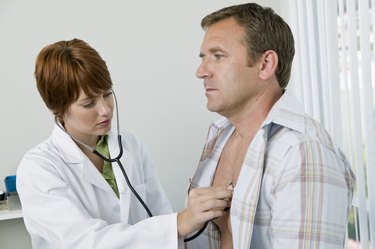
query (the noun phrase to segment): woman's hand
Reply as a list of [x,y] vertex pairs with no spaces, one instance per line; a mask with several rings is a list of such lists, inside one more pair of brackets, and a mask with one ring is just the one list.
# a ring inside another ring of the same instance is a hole
[[230,206],[230,202],[232,195],[233,190],[229,188],[222,187],[218,188],[210,187],[200,188],[191,189],[189,193],[188,198],[187,206],[185,209],[178,213],[177,217],[178,227],[178,233],[180,237],[185,237],[192,232],[199,229],[203,226],[205,222],[216,218],[221,216],[225,213],[224,209]]

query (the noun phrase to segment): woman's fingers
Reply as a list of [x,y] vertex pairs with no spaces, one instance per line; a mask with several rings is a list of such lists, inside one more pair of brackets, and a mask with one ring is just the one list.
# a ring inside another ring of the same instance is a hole
[[185,209],[178,214],[178,229],[179,235],[183,237],[197,229],[201,228],[206,221],[214,219],[224,214],[224,209],[230,206],[230,202],[232,195],[232,190],[224,187],[218,188],[209,187],[205,188],[199,188],[193,189],[189,192],[187,206]]
[[229,206],[233,191],[228,189],[222,188],[205,188],[203,189],[193,189],[189,194],[189,200],[193,206],[197,208],[201,208],[200,212],[201,211],[206,211],[212,209],[218,209],[225,208]]
[[189,197],[206,196],[213,196],[217,197],[224,196],[231,196],[233,191],[232,190],[231,188],[225,187],[206,187],[202,188],[195,188],[190,190],[189,193]]
[[222,210],[230,205],[230,198],[228,197],[220,197],[202,196],[197,198],[191,199],[191,201],[190,205],[192,206],[191,208],[197,212],[205,212],[211,210]]

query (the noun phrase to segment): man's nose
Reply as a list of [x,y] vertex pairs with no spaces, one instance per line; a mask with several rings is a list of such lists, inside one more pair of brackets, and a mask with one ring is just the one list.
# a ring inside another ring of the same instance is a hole
[[196,77],[202,79],[209,77],[213,76],[212,75],[211,69],[210,71],[207,63],[207,62],[203,60],[197,69],[196,73]]

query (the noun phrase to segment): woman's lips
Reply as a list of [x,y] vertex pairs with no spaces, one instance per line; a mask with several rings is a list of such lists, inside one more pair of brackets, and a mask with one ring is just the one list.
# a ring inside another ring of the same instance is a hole
[[108,126],[110,124],[110,120],[109,119],[104,121],[103,121],[98,124],[100,126]]

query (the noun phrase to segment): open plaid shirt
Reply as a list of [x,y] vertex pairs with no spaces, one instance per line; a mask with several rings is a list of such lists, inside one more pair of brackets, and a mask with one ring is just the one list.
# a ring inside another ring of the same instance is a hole
[[[349,164],[340,150],[333,142],[329,135],[320,124],[304,113],[302,106],[286,91],[272,109],[251,143],[248,150],[236,185],[231,204],[230,215],[234,249],[262,249],[274,248],[283,249],[312,248],[329,249],[344,248],[347,221],[353,195],[353,190],[355,183],[355,177]],[[192,179],[189,188],[211,186],[217,165],[226,142],[235,129],[227,119],[223,118],[211,125],[207,139],[200,162]],[[220,236],[216,225],[211,222],[203,234],[191,242],[187,243],[187,248],[220,248],[219,240]]]

